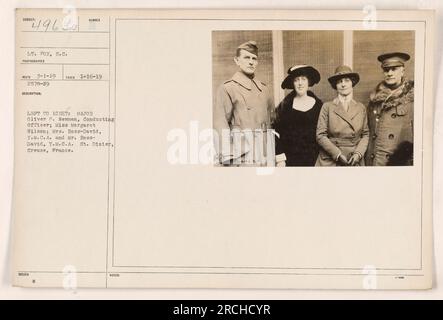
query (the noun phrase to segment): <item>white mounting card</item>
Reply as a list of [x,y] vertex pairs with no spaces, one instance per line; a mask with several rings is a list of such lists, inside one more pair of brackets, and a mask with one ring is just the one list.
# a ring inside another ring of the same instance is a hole
[[426,289],[432,287],[432,167],[434,40],[434,11],[378,11],[375,17],[361,11],[221,10],[16,9],[15,155],[13,214],[13,285],[27,287],[230,288],[391,289]]

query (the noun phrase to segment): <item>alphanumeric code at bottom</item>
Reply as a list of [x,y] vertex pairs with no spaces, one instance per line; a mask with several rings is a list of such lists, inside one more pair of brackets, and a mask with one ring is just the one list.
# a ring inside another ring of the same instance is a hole
[[271,315],[270,305],[242,304],[235,304],[231,305],[227,304],[218,304],[215,308],[207,306],[189,306],[181,304],[178,306],[173,307],[173,315],[188,315],[199,316],[202,318],[209,316],[213,317],[215,315],[234,315]]

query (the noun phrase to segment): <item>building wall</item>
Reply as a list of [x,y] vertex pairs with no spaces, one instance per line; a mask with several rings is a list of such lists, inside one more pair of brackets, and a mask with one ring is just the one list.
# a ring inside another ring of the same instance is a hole
[[[291,66],[303,64],[311,65],[317,69],[320,73],[321,79],[320,83],[312,87],[312,91],[324,102],[331,100],[336,96],[336,92],[331,87],[326,79],[335,72],[336,67],[343,63],[343,31],[283,31],[283,61],[285,73]],[[290,92],[287,90],[286,94]]]

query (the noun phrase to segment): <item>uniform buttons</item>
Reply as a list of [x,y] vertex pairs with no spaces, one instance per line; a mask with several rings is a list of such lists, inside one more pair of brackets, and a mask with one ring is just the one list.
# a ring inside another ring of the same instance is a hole
[[394,140],[394,135],[393,134],[389,134],[388,137],[388,138],[392,140],[393,138]]
[[377,111],[375,110],[372,112],[375,114],[377,114]]
[[373,155],[372,153],[370,156],[371,159],[374,159],[375,157],[374,153]]
[[391,116],[394,120],[397,116],[397,114],[393,113],[392,115],[391,113]]
[[372,138],[375,139],[377,138],[377,135],[375,134],[373,134]]

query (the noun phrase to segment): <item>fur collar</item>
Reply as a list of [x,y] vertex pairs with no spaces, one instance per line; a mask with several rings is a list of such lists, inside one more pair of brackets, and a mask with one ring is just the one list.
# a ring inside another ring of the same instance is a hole
[[401,104],[406,104],[414,101],[414,82],[410,80],[405,79],[399,87],[393,90],[386,86],[384,82],[381,82],[377,87],[374,92],[371,93],[370,98],[370,102],[374,104],[382,104],[384,109],[388,109],[399,106]]

